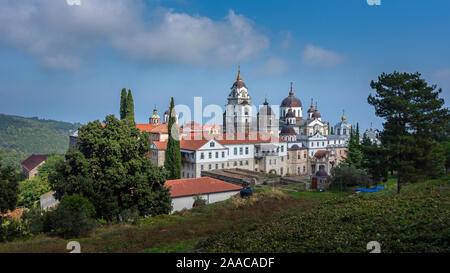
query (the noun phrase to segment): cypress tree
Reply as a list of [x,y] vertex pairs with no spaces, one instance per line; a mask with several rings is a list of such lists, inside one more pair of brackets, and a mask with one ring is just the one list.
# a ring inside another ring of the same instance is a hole
[[134,113],[134,102],[132,96],[131,91],[129,88],[126,102],[126,118],[131,121],[134,122],[135,122]]
[[181,158],[180,147],[179,134],[178,127],[176,123],[176,115],[174,115],[174,101],[172,96],[169,109],[169,114],[168,131],[169,137],[166,152],[164,165],[166,169],[169,173],[169,179],[181,179]]
[[360,136],[359,127],[359,123],[357,123],[356,130],[355,140],[356,144],[360,145],[358,144],[360,144]]
[[123,88],[121,93],[120,108],[120,118],[121,120],[126,118],[127,110],[127,93],[125,88]]

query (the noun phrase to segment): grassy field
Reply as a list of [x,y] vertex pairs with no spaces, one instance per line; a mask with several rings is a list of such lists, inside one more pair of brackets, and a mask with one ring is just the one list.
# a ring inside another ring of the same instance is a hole
[[405,186],[402,196],[397,196],[394,177],[388,181],[386,190],[373,194],[354,195],[351,188],[345,191],[309,192],[294,192],[291,188],[274,190],[269,186],[261,188],[251,199],[241,199],[237,197],[226,201],[209,205],[204,208],[174,214],[145,219],[136,225],[118,224],[102,226],[89,236],[67,240],[41,235],[26,241],[20,241],[0,244],[0,252],[67,252],[66,245],[68,241],[76,240],[81,243],[82,252],[365,252],[367,243],[374,240],[381,243],[382,252],[449,252],[450,225],[450,212],[449,177],[446,178]]

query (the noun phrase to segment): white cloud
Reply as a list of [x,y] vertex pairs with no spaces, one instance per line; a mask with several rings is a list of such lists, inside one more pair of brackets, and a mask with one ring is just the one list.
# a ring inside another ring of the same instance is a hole
[[343,62],[345,58],[337,53],[309,44],[306,48],[302,53],[303,63],[310,65],[319,66],[324,66],[329,67],[334,66]]
[[255,55],[269,46],[269,38],[255,30],[252,22],[242,15],[237,15],[231,10],[223,20],[213,20],[207,17],[189,15],[185,13],[177,13],[172,10],[160,8],[144,16],[145,4],[140,0],[83,0],[80,5],[69,5],[64,1],[45,0],[37,1],[3,0],[0,4],[0,42],[6,43],[39,57],[44,65],[54,68],[73,69],[81,63],[82,56],[90,50],[103,47],[112,47],[127,56],[151,62],[162,61],[192,65],[220,65],[239,62]]
[[272,57],[262,64],[259,70],[259,72],[263,75],[274,76],[278,76],[283,74],[287,69],[287,65],[285,61],[281,58],[277,57]]

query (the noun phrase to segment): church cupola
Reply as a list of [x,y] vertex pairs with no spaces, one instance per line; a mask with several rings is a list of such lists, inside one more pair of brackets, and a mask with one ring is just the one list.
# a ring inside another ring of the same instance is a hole
[[161,124],[161,119],[159,115],[157,114],[157,110],[156,105],[153,110],[153,114],[150,118],[149,120],[149,124],[157,125]]
[[302,104],[300,100],[296,97],[294,95],[293,84],[291,81],[290,87],[289,96],[284,99],[281,103],[280,109],[281,113],[280,116],[282,120],[286,120],[288,111],[292,110],[297,120],[301,120],[302,118]]
[[314,119],[314,115],[313,117],[315,111],[314,109],[313,100],[311,97],[311,103],[310,107],[307,112],[308,114],[308,118],[309,120]]
[[313,119],[317,119],[321,121],[321,115],[318,111],[317,103],[316,101],[316,106],[312,115]]

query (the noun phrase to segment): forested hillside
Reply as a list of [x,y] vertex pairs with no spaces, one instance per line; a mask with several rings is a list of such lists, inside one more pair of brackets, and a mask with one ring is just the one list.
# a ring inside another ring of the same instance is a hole
[[80,124],[75,124],[51,120],[38,119],[37,117],[29,118],[0,114],[0,145],[1,155],[5,164],[13,164],[21,161],[31,154],[58,153],[65,153],[68,147],[69,139],[68,135],[70,130],[76,130]]

